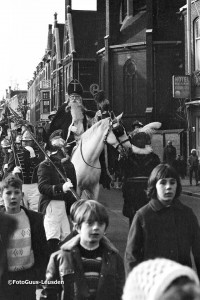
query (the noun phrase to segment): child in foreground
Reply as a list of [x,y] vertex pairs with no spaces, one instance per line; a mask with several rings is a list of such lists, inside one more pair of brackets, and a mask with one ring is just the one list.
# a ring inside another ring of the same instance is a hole
[[[34,211],[32,211],[20,206],[23,197],[22,188],[22,181],[18,178],[12,175],[5,178],[1,183],[0,188],[5,207],[2,209],[3,213],[10,215],[16,221],[16,225],[12,235],[10,237],[6,248],[7,256],[7,265],[2,276],[2,289],[5,295],[5,299],[10,300],[36,300],[36,281],[44,280],[46,267],[48,262],[47,249],[47,243],[43,223],[43,215]],[[26,284],[17,284],[16,281],[22,282],[26,280]]]
[[114,247],[103,237],[110,221],[105,207],[98,202],[93,200],[82,201],[82,204],[76,208],[74,215],[75,226],[78,234],[61,247],[63,249],[52,254],[47,268],[46,279],[49,283],[56,280],[64,282],[60,285],[46,284],[43,289],[40,299],[56,299],[57,294],[62,294],[63,300],[87,299],[94,300],[102,299],[107,300],[120,300],[122,295],[122,291],[124,283],[124,269],[122,259]]
[[151,259],[159,257],[166,258],[180,263],[187,266],[191,267],[192,263],[190,253],[192,251],[198,275],[200,277],[200,228],[196,216],[190,208],[182,204],[178,198],[180,196],[182,187],[181,186],[180,179],[176,171],[170,166],[166,164],[159,164],[152,172],[149,178],[147,191],[147,195],[150,201],[147,205],[138,210],[134,218],[129,232],[125,254],[125,267],[127,275],[136,265],[145,260]]

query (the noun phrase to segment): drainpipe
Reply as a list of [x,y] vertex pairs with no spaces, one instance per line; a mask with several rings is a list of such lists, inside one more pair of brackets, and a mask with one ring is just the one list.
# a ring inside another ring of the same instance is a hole
[[109,68],[110,62],[109,46],[110,32],[110,0],[106,0],[106,36],[104,37],[105,47],[105,68],[104,89],[106,94],[108,98],[109,100],[110,98],[110,66]]
[[[191,54],[191,0],[187,0],[187,72],[189,76],[190,74],[190,99],[189,99],[191,102],[191,75],[192,71]],[[187,110],[189,123],[188,126],[188,136],[187,151],[188,155],[190,153],[190,149],[193,148],[193,134],[191,130],[192,126],[192,116],[191,109],[188,108],[188,112]]]
[[147,96],[147,105],[145,113],[146,115],[146,123],[149,123],[153,121],[155,117],[156,105],[155,101],[154,100],[155,95],[154,86],[154,62],[153,35],[153,2],[152,0],[148,0],[146,1],[147,5],[147,18],[146,39],[146,68]]
[[191,0],[187,0],[187,49],[188,57],[187,55],[188,67],[188,73],[190,76],[192,71],[191,60]]

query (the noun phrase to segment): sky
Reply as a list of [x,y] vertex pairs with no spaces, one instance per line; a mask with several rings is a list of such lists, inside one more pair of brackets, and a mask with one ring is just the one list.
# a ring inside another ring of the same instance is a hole
[[[11,86],[12,90],[19,89],[27,89],[27,82],[33,78],[33,74],[42,58],[44,56],[47,45],[48,25],[54,23],[54,13],[57,12],[57,17],[58,23],[65,23],[65,0],[6,0],[1,2],[0,34],[0,39],[1,43],[0,50],[0,101],[5,95],[7,89]],[[72,9],[95,9],[96,0],[72,0]]]

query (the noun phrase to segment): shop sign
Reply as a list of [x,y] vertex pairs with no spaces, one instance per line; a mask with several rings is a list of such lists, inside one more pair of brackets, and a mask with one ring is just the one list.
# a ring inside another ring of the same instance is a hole
[[176,98],[190,98],[190,77],[189,75],[179,76],[174,75],[173,77],[172,75],[172,81],[173,93],[173,97]]

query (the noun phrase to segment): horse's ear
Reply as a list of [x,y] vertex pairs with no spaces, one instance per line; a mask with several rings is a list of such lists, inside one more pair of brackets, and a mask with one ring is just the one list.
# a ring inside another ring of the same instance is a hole
[[115,115],[113,111],[111,111],[110,114],[112,120],[114,120],[115,119]]
[[118,121],[121,120],[122,116],[123,116],[123,112],[118,116],[116,117]]

